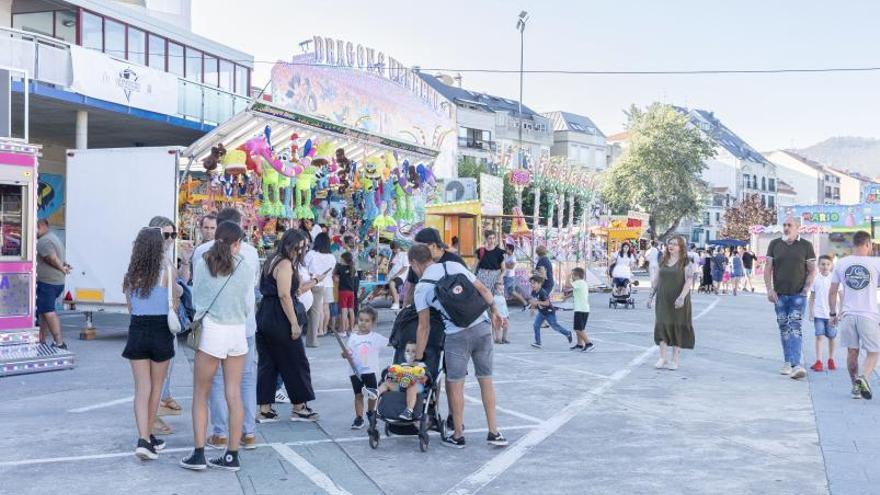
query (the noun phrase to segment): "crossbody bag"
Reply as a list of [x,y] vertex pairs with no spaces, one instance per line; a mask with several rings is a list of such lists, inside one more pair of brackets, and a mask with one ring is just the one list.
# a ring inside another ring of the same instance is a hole
[[198,350],[202,335],[203,327],[203,320],[209,313],[219,296],[226,287],[239,266],[243,260],[239,260],[235,267],[202,315],[193,320],[190,325],[190,332],[187,339],[187,345],[196,352]]

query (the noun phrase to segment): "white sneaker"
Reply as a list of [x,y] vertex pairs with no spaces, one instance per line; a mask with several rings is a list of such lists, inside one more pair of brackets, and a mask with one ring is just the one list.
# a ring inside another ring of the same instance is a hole
[[276,391],[275,402],[280,403],[290,403],[290,400],[286,393],[283,389],[279,389]]
[[804,368],[800,366],[795,366],[790,374],[790,378],[795,379],[801,379],[805,377],[806,376],[806,372]]
[[654,367],[657,369],[662,369],[666,367],[666,362],[664,359],[660,358],[655,364]]
[[666,369],[674,371],[678,369],[679,366],[678,363],[673,362],[669,362],[666,366]]
[[782,375],[791,375],[793,370],[791,365],[790,364],[786,362],[782,368],[781,368],[779,373]]
[[400,307],[399,303],[395,303],[391,305],[390,310],[395,311],[400,309]]

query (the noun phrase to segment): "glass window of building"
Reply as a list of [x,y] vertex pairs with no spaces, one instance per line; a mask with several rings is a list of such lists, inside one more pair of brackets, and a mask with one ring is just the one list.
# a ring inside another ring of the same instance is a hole
[[168,52],[167,61],[168,66],[167,71],[181,77],[184,77],[184,50],[183,46],[169,41],[167,49]]
[[247,68],[243,66],[236,65],[235,70],[235,92],[240,95],[249,96],[249,72]]
[[127,48],[129,61],[143,65],[146,65],[146,35],[144,31],[128,26],[128,44]]
[[220,80],[219,84],[221,89],[231,92],[234,90],[234,67],[232,63],[222,59],[219,64],[219,74]]
[[81,43],[83,47],[101,51],[103,51],[103,19],[96,15],[86,12],[82,12]]
[[76,12],[60,10],[55,12],[55,37],[70,43],[76,43]]
[[190,80],[198,82],[202,82],[202,52],[186,46],[185,66],[185,77]]
[[165,46],[165,39],[161,37],[150,34],[148,37],[148,66],[164,72],[166,68],[165,63],[165,55],[166,51]]
[[204,59],[204,83],[215,87],[219,85],[218,70],[218,58],[205,54]]
[[45,35],[50,37],[54,35],[53,30],[53,12],[40,12],[20,14],[14,14],[12,18],[14,29]]
[[123,59],[125,58],[126,34],[126,28],[124,24],[107,19],[104,19],[104,26],[105,31],[104,38],[105,43],[104,48],[104,52],[111,56]]

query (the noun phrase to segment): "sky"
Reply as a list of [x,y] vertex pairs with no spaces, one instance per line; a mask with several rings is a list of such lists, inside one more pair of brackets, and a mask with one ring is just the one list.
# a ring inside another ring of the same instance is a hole
[[[300,52],[299,42],[317,35],[359,43],[384,52],[407,65],[433,69],[519,69],[520,40],[515,21],[521,9],[531,14],[525,33],[525,69],[550,69],[614,71],[858,67],[880,67],[880,2],[869,0],[830,2],[826,0],[760,0],[714,1],[680,0],[574,1],[552,0],[515,2],[498,0],[390,1],[193,0],[193,31],[251,54],[259,61],[286,60]],[[726,125],[759,150],[809,146],[833,136],[880,137],[880,71],[812,74],[647,76],[619,75],[525,75],[523,103],[539,112],[562,110],[589,116],[607,136],[623,129],[626,119],[623,111],[633,104],[643,106],[658,101],[713,111]],[[463,88],[518,99],[519,74],[463,73]],[[257,63],[253,83],[260,86],[267,82],[271,64]]]

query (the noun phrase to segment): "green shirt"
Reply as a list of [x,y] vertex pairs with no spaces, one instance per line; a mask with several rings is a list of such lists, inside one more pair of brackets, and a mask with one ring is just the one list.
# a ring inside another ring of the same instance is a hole
[[576,280],[571,283],[573,288],[574,310],[576,312],[589,312],[590,308],[588,290],[588,285],[585,280]]
[[772,258],[773,282],[773,288],[779,295],[794,295],[802,293],[805,287],[807,275],[807,262],[815,262],[816,257],[812,243],[799,237],[795,241],[789,244],[781,238],[773,239],[768,248],[767,257]]

